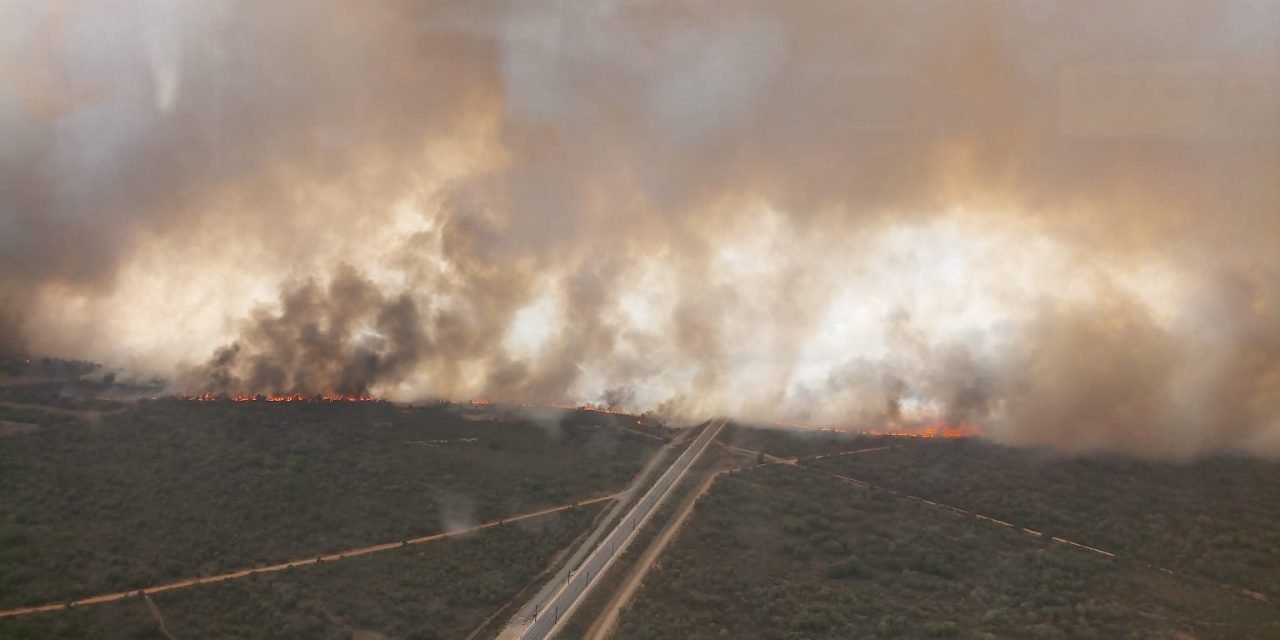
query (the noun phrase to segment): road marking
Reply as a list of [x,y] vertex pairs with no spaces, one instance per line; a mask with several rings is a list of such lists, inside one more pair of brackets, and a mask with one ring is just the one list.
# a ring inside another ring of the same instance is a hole
[[641,493],[653,484],[672,463],[668,459],[696,429],[682,429],[666,445],[657,448],[641,470],[632,480],[624,491],[620,494],[621,498],[592,523],[585,536],[580,542],[570,546],[571,553],[549,580],[537,579],[540,586],[530,598],[524,598],[512,617],[498,635],[499,640],[518,637],[529,621],[536,615],[538,605],[549,600],[550,594],[556,592],[560,584],[571,577],[572,569],[580,565],[583,559],[594,550],[598,541],[612,531],[615,519],[628,511],[635,499],[640,497]]
[[[582,561],[574,578],[559,587],[543,605],[541,616],[534,620],[519,634],[519,638],[553,638],[569,619],[583,599],[607,572],[618,557],[627,547],[675,485],[679,483],[725,425],[728,420],[711,421],[688,448],[672,464],[646,493],[604,538],[596,549]],[[630,531],[623,530],[624,523],[630,523]],[[578,577],[582,570],[586,572],[584,576]],[[559,602],[566,597],[568,602]]]
[[693,492],[685,498],[686,502],[680,512],[660,530],[657,537],[637,560],[637,564],[624,580],[620,591],[615,592],[612,600],[607,606],[606,611],[599,616],[591,626],[586,636],[587,640],[607,640],[612,634],[621,612],[629,603],[642,585],[650,570],[671,542],[676,538],[687,522],[701,496],[705,495],[714,483],[725,471],[721,470],[711,472]]

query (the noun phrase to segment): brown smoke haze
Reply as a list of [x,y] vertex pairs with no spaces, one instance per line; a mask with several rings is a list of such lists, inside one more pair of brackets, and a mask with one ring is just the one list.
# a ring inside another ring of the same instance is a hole
[[1280,4],[1266,0],[1127,0],[1119,2],[473,2],[0,0],[0,350],[81,357],[168,377],[179,391],[246,393],[366,392],[400,401],[434,398],[603,403],[626,409],[887,429],[943,415],[1008,443],[1181,457],[1225,450],[1280,456]]

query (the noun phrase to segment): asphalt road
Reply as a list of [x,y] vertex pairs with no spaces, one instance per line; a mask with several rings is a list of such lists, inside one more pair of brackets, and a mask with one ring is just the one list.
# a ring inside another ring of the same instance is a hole
[[519,636],[521,640],[543,640],[551,637],[557,632],[591,587],[632,539],[677,482],[714,439],[727,421],[718,419],[710,422],[704,430],[622,519],[587,558],[573,572],[548,601],[538,604],[538,615]]
[[618,494],[618,498],[595,526],[587,538],[573,553],[557,572],[519,611],[499,636],[499,640],[513,640],[520,637],[526,624],[535,618],[541,603],[548,602],[556,591],[565,584],[573,569],[579,566],[588,553],[594,549],[601,538],[611,531],[613,524],[624,515],[640,495],[641,490],[647,488],[650,479],[667,468],[670,463],[668,459],[677,440],[658,450],[625,491]]

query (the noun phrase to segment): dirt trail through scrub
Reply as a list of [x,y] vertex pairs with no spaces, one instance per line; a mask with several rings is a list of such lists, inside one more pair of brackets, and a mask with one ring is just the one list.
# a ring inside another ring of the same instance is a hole
[[149,595],[144,595],[145,602],[153,617],[157,622],[160,633],[169,640],[176,640],[174,636],[167,630],[163,617],[158,607]]
[[216,583],[243,578],[256,574],[269,573],[392,550],[406,546],[446,539],[452,536],[478,531],[506,524],[548,515],[581,506],[615,499],[621,494],[612,494],[518,515],[469,527],[401,541],[376,545],[261,567],[251,568],[218,575],[184,580],[146,588],[100,595],[63,603],[57,603],[0,611],[0,618],[16,617],[42,612],[64,610],[69,608],[115,602],[132,597],[145,596],[199,585]]

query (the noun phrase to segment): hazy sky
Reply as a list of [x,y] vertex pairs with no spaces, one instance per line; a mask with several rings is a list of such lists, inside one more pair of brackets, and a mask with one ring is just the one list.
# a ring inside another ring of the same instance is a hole
[[0,0],[0,348],[84,358],[170,377],[180,389],[262,393],[368,390],[385,397],[599,402],[690,417],[722,412],[744,417],[885,429],[941,417],[976,423],[1001,442],[1179,456],[1228,449],[1280,455],[1280,4],[1266,0],[846,2],[475,2]]

